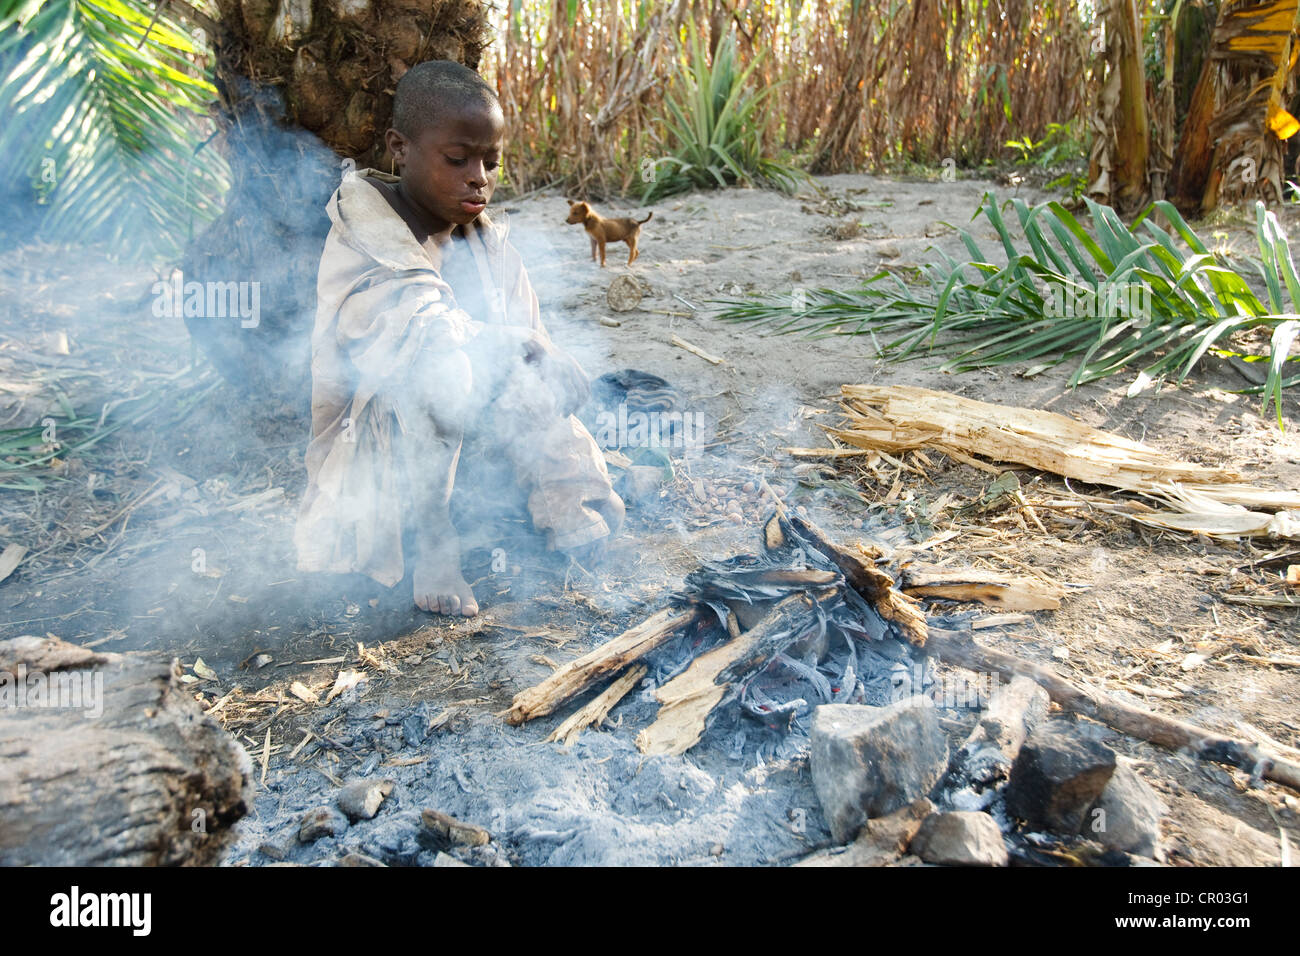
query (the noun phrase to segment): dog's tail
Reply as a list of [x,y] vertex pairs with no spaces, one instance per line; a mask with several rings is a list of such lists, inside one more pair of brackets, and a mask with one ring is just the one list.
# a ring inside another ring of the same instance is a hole
[[653,211],[651,211],[646,218],[637,222],[638,226],[639,225],[643,224],[651,219],[653,215]]

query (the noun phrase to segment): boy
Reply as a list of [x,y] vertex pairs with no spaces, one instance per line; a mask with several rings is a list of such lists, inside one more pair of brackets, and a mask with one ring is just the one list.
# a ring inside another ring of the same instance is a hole
[[593,546],[617,531],[625,514],[593,438],[573,415],[589,395],[587,378],[575,361],[551,343],[539,319],[538,301],[516,250],[485,212],[498,178],[505,119],[492,88],[470,69],[450,61],[430,61],[411,68],[398,83],[386,143],[401,176],[365,170],[347,174],[326,208],[332,224],[320,265],[313,346],[312,440],[307,451],[308,484],[295,533],[300,571],[361,572],[391,588],[407,572],[403,535],[413,541],[411,568],[414,603],[424,611],[474,616],[478,602],[461,573],[460,547],[448,505],[465,434],[487,434],[526,492],[534,525],[559,550]]

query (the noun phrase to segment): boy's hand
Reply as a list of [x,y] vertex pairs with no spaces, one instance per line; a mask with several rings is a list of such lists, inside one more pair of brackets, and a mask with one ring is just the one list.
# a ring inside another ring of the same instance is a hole
[[570,355],[554,346],[547,337],[541,334],[534,334],[525,344],[525,362],[538,364],[540,375],[552,390],[559,404],[561,415],[572,415],[590,399],[590,381],[584,370]]

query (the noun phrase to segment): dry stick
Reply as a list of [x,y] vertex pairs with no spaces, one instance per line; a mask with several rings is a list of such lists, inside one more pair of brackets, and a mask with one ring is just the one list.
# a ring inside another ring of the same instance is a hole
[[844,575],[847,582],[885,619],[895,624],[908,642],[917,647],[925,647],[927,630],[926,617],[916,603],[895,588],[893,578],[860,556],[832,542],[819,527],[808,520],[788,511],[778,503],[778,512],[765,529],[765,542],[769,548],[783,547],[787,527],[792,534],[805,540],[831,560]]
[[620,670],[660,645],[680,630],[698,619],[703,612],[699,607],[693,606],[684,610],[664,609],[645,621],[581,657],[562,666],[544,681],[517,694],[505,714],[506,721],[513,725],[551,713],[559,706],[591,686],[604,675]]
[[710,354],[682,338],[674,334],[670,340],[671,344],[694,354],[708,362],[714,365],[719,365],[724,363],[725,359]]
[[1224,736],[1178,719],[1162,716],[1119,701],[1106,694],[1077,686],[1045,667],[978,645],[967,634],[931,627],[927,648],[946,661],[973,671],[994,672],[1007,679],[1022,676],[1028,677],[1046,690],[1050,698],[1064,709],[1099,721],[1126,734],[1172,749],[1187,749],[1200,758],[1225,763],[1253,773],[1261,769],[1263,777],[1300,791],[1300,765],[1261,752],[1256,745]]
[[631,668],[613,682],[599,695],[563,721],[547,738],[548,742],[559,741],[565,746],[570,746],[584,729],[601,724],[612,709],[647,673],[647,665],[641,664]]

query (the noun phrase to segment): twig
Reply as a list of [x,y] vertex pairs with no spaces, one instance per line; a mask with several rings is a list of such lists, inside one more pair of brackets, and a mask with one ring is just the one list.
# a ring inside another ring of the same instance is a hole
[[724,363],[724,359],[710,354],[704,351],[698,347],[674,334],[670,341],[672,345],[676,346],[694,354],[708,362],[714,365],[719,365]]

